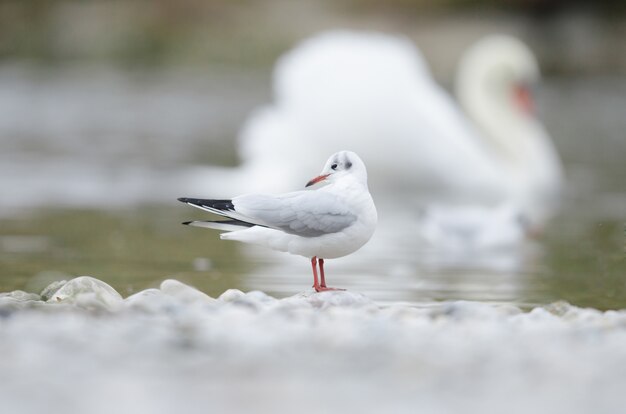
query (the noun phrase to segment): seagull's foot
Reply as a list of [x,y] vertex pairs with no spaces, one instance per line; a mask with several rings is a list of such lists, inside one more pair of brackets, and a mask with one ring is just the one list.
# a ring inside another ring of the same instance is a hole
[[314,286],[316,292],[333,291],[344,291],[347,289],[330,287],[322,286]]

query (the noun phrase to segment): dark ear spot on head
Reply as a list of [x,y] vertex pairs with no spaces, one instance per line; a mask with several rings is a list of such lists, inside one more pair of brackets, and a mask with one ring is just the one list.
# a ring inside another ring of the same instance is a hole
[[346,161],[345,167],[347,168],[345,169],[350,169],[352,165],[353,164],[349,161]]

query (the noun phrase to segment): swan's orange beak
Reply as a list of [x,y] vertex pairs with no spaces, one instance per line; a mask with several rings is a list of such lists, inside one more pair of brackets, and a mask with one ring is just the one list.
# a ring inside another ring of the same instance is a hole
[[307,183],[305,187],[308,187],[313,185],[317,183],[326,179],[330,174],[325,174],[316,177],[312,179]]
[[523,84],[519,84],[514,87],[514,100],[519,109],[525,113],[531,115],[535,113],[535,106],[533,98],[530,90],[528,86]]

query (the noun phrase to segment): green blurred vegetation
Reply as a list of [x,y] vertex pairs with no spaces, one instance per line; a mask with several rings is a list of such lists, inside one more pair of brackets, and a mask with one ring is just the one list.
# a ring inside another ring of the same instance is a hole
[[621,0],[600,0],[596,1],[576,0],[393,0],[384,2],[373,0],[345,0],[353,9],[368,9],[385,8],[393,10],[408,10],[432,12],[450,12],[474,10],[496,10],[504,12],[519,12],[533,14],[541,13],[546,14],[555,13],[574,8],[583,9],[606,14],[616,12],[622,12],[626,10],[626,4]]
[[614,0],[588,2],[556,0],[395,0],[382,2],[373,0],[303,1],[272,0],[268,1],[192,0],[173,1],[163,0],[0,0],[0,60],[14,58],[27,59],[48,64],[72,62],[78,60],[98,61],[102,60],[131,65],[164,65],[168,64],[197,65],[215,64],[260,65],[269,66],[280,53],[291,45],[295,35],[315,26],[319,30],[365,15],[390,16],[401,21],[430,14],[479,13],[484,10],[538,17],[549,15],[573,8],[582,8],[608,16],[621,15],[626,9],[626,2]]
[[125,64],[156,65],[174,62],[178,64],[205,64],[214,61],[223,63],[235,62],[239,64],[269,63],[284,48],[284,44],[275,45],[269,33],[258,36],[257,28],[263,31],[263,27],[255,24],[253,10],[247,11],[239,1],[206,1],[188,0],[177,2],[163,0],[147,1],[120,1],[17,0],[0,2],[0,58],[23,58],[50,63],[70,62],[78,60],[112,60]]

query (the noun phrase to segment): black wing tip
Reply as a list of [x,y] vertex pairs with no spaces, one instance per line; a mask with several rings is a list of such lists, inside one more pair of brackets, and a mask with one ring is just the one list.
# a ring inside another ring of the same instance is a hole
[[194,198],[182,197],[177,199],[178,201],[195,206],[202,207],[209,207],[213,209],[224,211],[234,211],[235,209],[231,199],[204,199]]
[[211,205],[208,203],[214,200],[212,200],[195,198],[187,197],[181,197],[177,199],[177,200],[183,203],[189,204],[191,205],[198,206]]
[[187,221],[185,222],[180,223],[183,225],[191,225],[189,224],[193,223],[193,221]]

